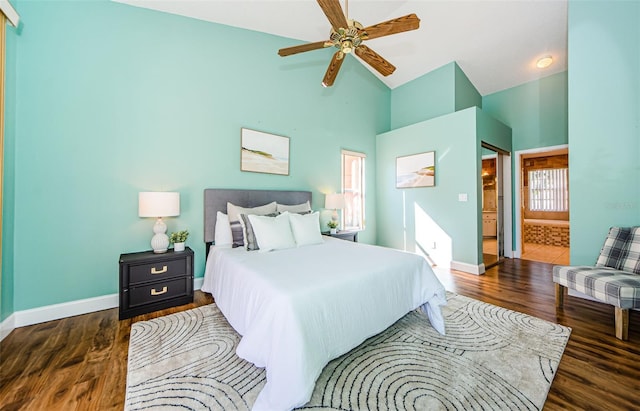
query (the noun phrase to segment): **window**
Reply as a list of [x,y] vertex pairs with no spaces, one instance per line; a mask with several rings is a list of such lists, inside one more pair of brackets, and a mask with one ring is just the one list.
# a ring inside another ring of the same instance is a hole
[[365,162],[366,154],[342,150],[342,189],[345,199],[345,207],[343,211],[343,225],[345,230],[363,230],[365,219]]
[[561,212],[568,211],[568,168],[558,168],[556,169],[546,169],[532,170],[528,172],[529,182],[529,209],[532,211],[548,211]]

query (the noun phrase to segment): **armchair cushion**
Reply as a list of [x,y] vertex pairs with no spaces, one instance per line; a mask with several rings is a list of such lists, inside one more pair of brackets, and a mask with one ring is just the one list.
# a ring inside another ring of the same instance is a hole
[[640,227],[632,227],[631,232],[628,243],[627,254],[626,258],[624,260],[620,269],[627,272],[632,272],[636,274],[640,274]]
[[579,266],[553,266],[553,281],[570,289],[575,290],[598,300],[624,309],[635,308],[640,308],[640,275],[605,267]]
[[596,262],[595,267],[607,267],[631,273],[640,274],[640,227],[611,227],[600,252],[600,254]]

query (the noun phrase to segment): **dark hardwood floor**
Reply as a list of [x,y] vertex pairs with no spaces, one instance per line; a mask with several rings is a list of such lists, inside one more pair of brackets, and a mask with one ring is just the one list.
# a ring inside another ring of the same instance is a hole
[[[553,265],[524,260],[508,259],[504,263],[491,268],[482,276],[453,272],[437,273],[447,289],[464,295],[571,327],[573,331],[545,404],[545,410],[573,409],[588,410],[625,410],[640,409],[640,312],[630,312],[629,340],[625,342],[616,339],[614,335],[614,307],[568,296],[563,311],[556,312],[551,270]],[[124,401],[127,359],[130,325],[136,321],[145,320],[211,303],[211,296],[198,291],[193,304],[119,321],[117,308],[16,329],[0,343],[0,406],[2,410],[122,410]]]

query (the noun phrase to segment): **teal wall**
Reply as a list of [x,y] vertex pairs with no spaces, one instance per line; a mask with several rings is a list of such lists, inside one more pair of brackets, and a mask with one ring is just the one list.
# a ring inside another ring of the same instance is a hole
[[[567,93],[567,72],[562,72],[482,97],[482,110],[507,125],[512,129],[513,152],[523,150],[568,144]],[[519,172],[519,168],[512,153],[512,176]],[[516,224],[512,224],[512,241],[511,248],[515,249],[515,239]],[[516,190],[516,179],[512,177],[512,193]],[[514,200],[511,211],[514,217],[517,205]]]
[[[475,262],[477,255],[474,234],[478,224],[476,217],[477,177],[475,166],[475,110],[471,109],[445,115],[380,134],[377,138],[377,162],[376,167],[378,219],[378,241],[380,245],[413,252],[427,253],[440,265],[447,265],[451,260]],[[436,182],[434,187],[400,189],[396,188],[396,157],[435,150]],[[458,202],[458,193],[468,193],[469,202]],[[431,248],[435,240],[436,248]]]
[[[378,228],[378,244],[428,255],[441,266],[453,261],[476,265],[482,262],[481,244],[482,234],[479,226],[481,205],[481,149],[480,145],[482,140],[511,151],[511,129],[482,112],[483,98],[457,63],[452,62],[393,90],[391,94],[391,131],[377,136]],[[436,150],[436,188],[395,189],[395,157]],[[467,193],[468,202],[458,201],[459,193]]]
[[5,54],[5,91],[4,133],[3,184],[3,194],[2,199],[3,203],[2,226],[2,278],[0,284],[0,323],[14,312],[14,258],[13,254],[14,248],[13,240],[14,228],[13,216],[15,212],[15,144],[16,124],[15,120],[16,102],[16,46],[18,30],[7,23],[6,31]]
[[455,111],[459,111],[468,108],[476,106],[477,107],[482,108],[482,97],[475,87],[460,67],[456,64],[454,64],[454,71],[455,87],[454,91],[455,99]]
[[491,94],[482,97],[482,110],[512,128],[513,135],[513,150],[516,151],[564,144],[568,143],[567,109],[567,72],[562,72],[544,78]]
[[610,226],[619,225],[623,226],[640,225],[640,1],[593,1],[589,2],[569,1],[569,52],[568,114],[569,134],[571,264],[594,264]]
[[412,124],[451,113],[455,111],[455,88],[454,63],[450,63],[419,77],[392,90],[391,97],[391,129],[397,129]]
[[465,74],[455,62],[452,62],[394,89],[391,95],[391,129],[395,129],[475,106],[482,108],[482,98]]
[[[512,135],[512,129],[503,123],[497,120],[483,110],[477,109],[476,121],[477,151],[476,163],[477,187],[478,195],[476,199],[477,207],[477,218],[480,223],[483,217],[482,212],[483,207],[482,198],[483,183],[481,178],[482,174],[482,159],[483,155],[491,154],[496,155],[495,151],[486,149],[481,146],[482,142],[486,142],[492,146],[505,151],[511,152],[513,148]],[[483,230],[479,228],[477,234],[477,241],[478,261],[483,262],[482,256],[483,254]],[[505,248],[510,246],[506,243]],[[508,187],[503,189],[508,191]]]
[[[476,109],[476,132],[478,143],[485,142],[495,147],[506,151],[511,152],[513,148],[512,133],[512,129],[483,110],[479,109]],[[480,147],[478,151],[481,159],[482,155],[486,153],[484,148]],[[480,174],[482,167],[481,161],[480,162],[478,172]],[[479,179],[479,183],[481,183],[481,179]]]
[[[480,218],[481,200],[480,172],[481,168],[481,139],[508,151],[511,147],[511,132],[509,128],[484,113],[477,106],[397,129],[378,135],[377,140],[377,165],[378,244],[385,246],[427,254],[440,266],[446,266],[452,261],[475,265],[482,263]],[[436,160],[436,187],[397,189],[395,183],[397,157],[415,154],[435,150]],[[458,201],[459,193],[467,194],[467,202]]]
[[[332,54],[327,49],[281,59],[276,51],[296,41],[100,0],[67,2],[33,1],[16,3],[24,25],[16,41],[15,149],[9,163],[15,167],[15,207],[6,218],[13,221],[13,239],[3,242],[13,273],[15,311],[115,293],[118,289],[118,254],[149,249],[153,220],[137,217],[137,192],[151,190],[181,192],[181,216],[166,220],[170,231],[187,228],[192,234],[186,243],[196,251],[195,274],[202,277],[204,266],[202,190],[208,187],[283,189],[308,189],[314,192],[313,208],[322,208],[325,193],[340,190],[340,150],[344,148],[367,153],[367,213],[375,215],[375,136],[389,129],[390,90],[351,57],[345,62],[333,88],[325,89],[319,85]],[[290,176],[280,176],[240,172],[240,127],[246,127],[290,137]],[[376,222],[370,220],[360,238],[365,242],[376,242]],[[8,244],[13,244],[13,262]],[[341,121],[347,112],[350,121]]]

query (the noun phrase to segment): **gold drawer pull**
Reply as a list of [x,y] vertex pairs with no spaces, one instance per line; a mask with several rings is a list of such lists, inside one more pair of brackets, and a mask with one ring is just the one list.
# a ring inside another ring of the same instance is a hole
[[168,271],[168,267],[165,265],[161,268],[163,269],[158,270],[154,267],[151,268],[151,274],[160,274],[165,273]]
[[167,292],[168,290],[167,286],[164,286],[161,291],[158,291],[154,288],[151,289],[151,294],[152,296],[161,295]]

